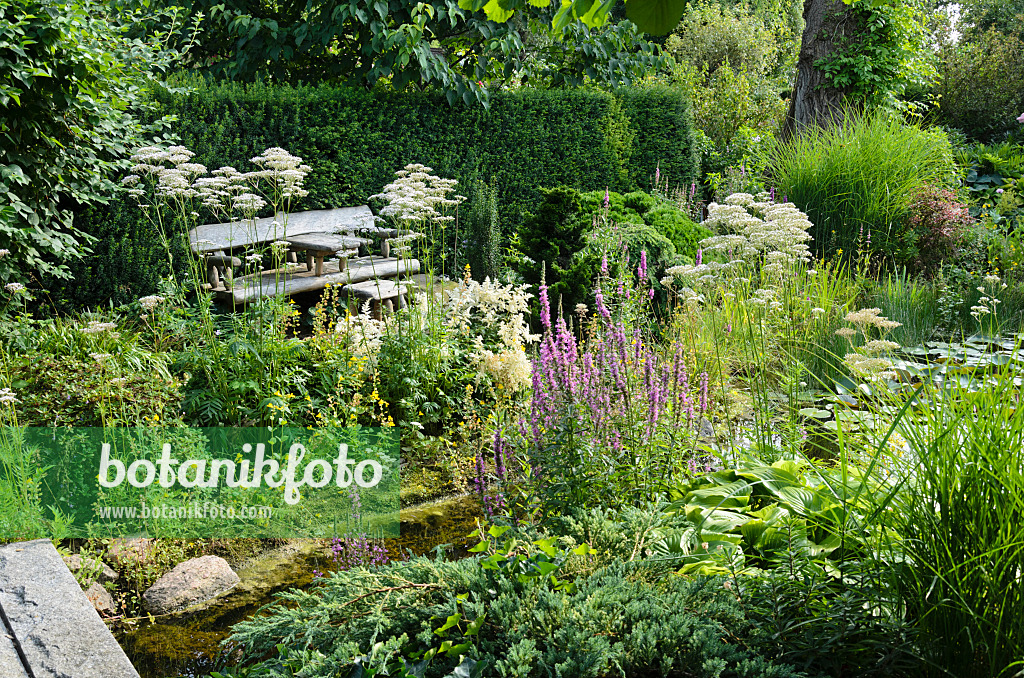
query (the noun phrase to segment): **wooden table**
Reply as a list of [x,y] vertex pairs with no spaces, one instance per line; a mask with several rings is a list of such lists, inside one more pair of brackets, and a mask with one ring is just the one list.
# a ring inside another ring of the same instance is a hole
[[370,239],[327,233],[310,233],[287,238],[292,251],[305,251],[307,256],[307,270],[313,270],[315,262],[315,275],[319,276],[323,275],[323,262],[325,257],[344,252],[344,256],[340,257],[339,270],[344,270],[347,257],[350,253],[370,244]]

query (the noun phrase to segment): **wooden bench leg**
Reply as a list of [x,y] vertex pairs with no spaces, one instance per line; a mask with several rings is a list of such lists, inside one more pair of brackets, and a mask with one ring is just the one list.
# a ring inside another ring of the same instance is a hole
[[346,270],[347,266],[347,257],[342,257],[340,258],[339,259],[339,272],[343,272]]
[[306,270],[310,272],[313,268],[313,252],[306,250]]
[[384,309],[390,314],[394,314],[394,305],[392,299],[385,299],[384,302]]
[[298,263],[297,258],[297,253],[294,251],[290,251],[288,255],[288,262],[291,263]]
[[319,277],[323,275],[324,254],[318,254],[315,258],[315,275]]

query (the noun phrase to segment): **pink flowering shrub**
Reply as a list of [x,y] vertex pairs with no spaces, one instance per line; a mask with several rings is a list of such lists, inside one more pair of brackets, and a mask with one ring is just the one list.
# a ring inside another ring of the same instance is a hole
[[973,222],[966,205],[958,200],[952,191],[932,186],[925,186],[914,195],[909,210],[907,236],[908,258],[917,272],[930,277],[936,273],[942,262],[954,256],[967,231]]

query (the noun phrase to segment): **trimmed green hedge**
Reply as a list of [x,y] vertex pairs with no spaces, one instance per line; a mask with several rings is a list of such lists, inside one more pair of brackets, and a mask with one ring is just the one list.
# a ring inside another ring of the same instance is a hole
[[[201,86],[187,97],[163,93],[157,96],[159,114],[177,115],[173,130],[182,144],[196,152],[195,160],[213,169],[227,164],[246,172],[252,166],[248,160],[269,147],[280,146],[301,157],[313,168],[305,183],[310,194],[298,204],[299,211],[361,204],[392,180],[394,171],[413,161],[427,164],[440,176],[458,178],[467,188],[472,179],[496,180],[501,231],[506,236],[518,229],[527,213],[541,204],[541,187],[565,185],[583,190],[647,188],[657,163],[674,178],[687,182],[698,173],[689,105],[681,93],[659,86],[607,92],[592,90],[523,90],[492,95],[490,110],[462,105],[449,106],[441,93],[372,92],[348,88],[221,84]],[[124,221],[132,217],[116,201],[112,206],[78,215],[80,227],[101,239],[96,254],[76,266],[75,275],[89,279],[89,285],[70,283],[59,294],[75,305],[128,301],[151,292],[161,272],[142,233],[147,232]],[[122,246],[112,247],[108,241],[121,241],[131,232],[136,258]],[[120,261],[115,265],[102,259],[116,250]],[[104,270],[103,280],[89,273]],[[138,273],[122,275],[125,267]]]

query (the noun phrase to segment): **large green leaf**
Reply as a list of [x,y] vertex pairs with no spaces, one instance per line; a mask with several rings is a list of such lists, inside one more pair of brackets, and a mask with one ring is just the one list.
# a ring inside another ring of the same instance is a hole
[[625,0],[627,18],[637,25],[641,30],[652,35],[665,35],[674,29],[678,24],[687,5],[686,0]]

